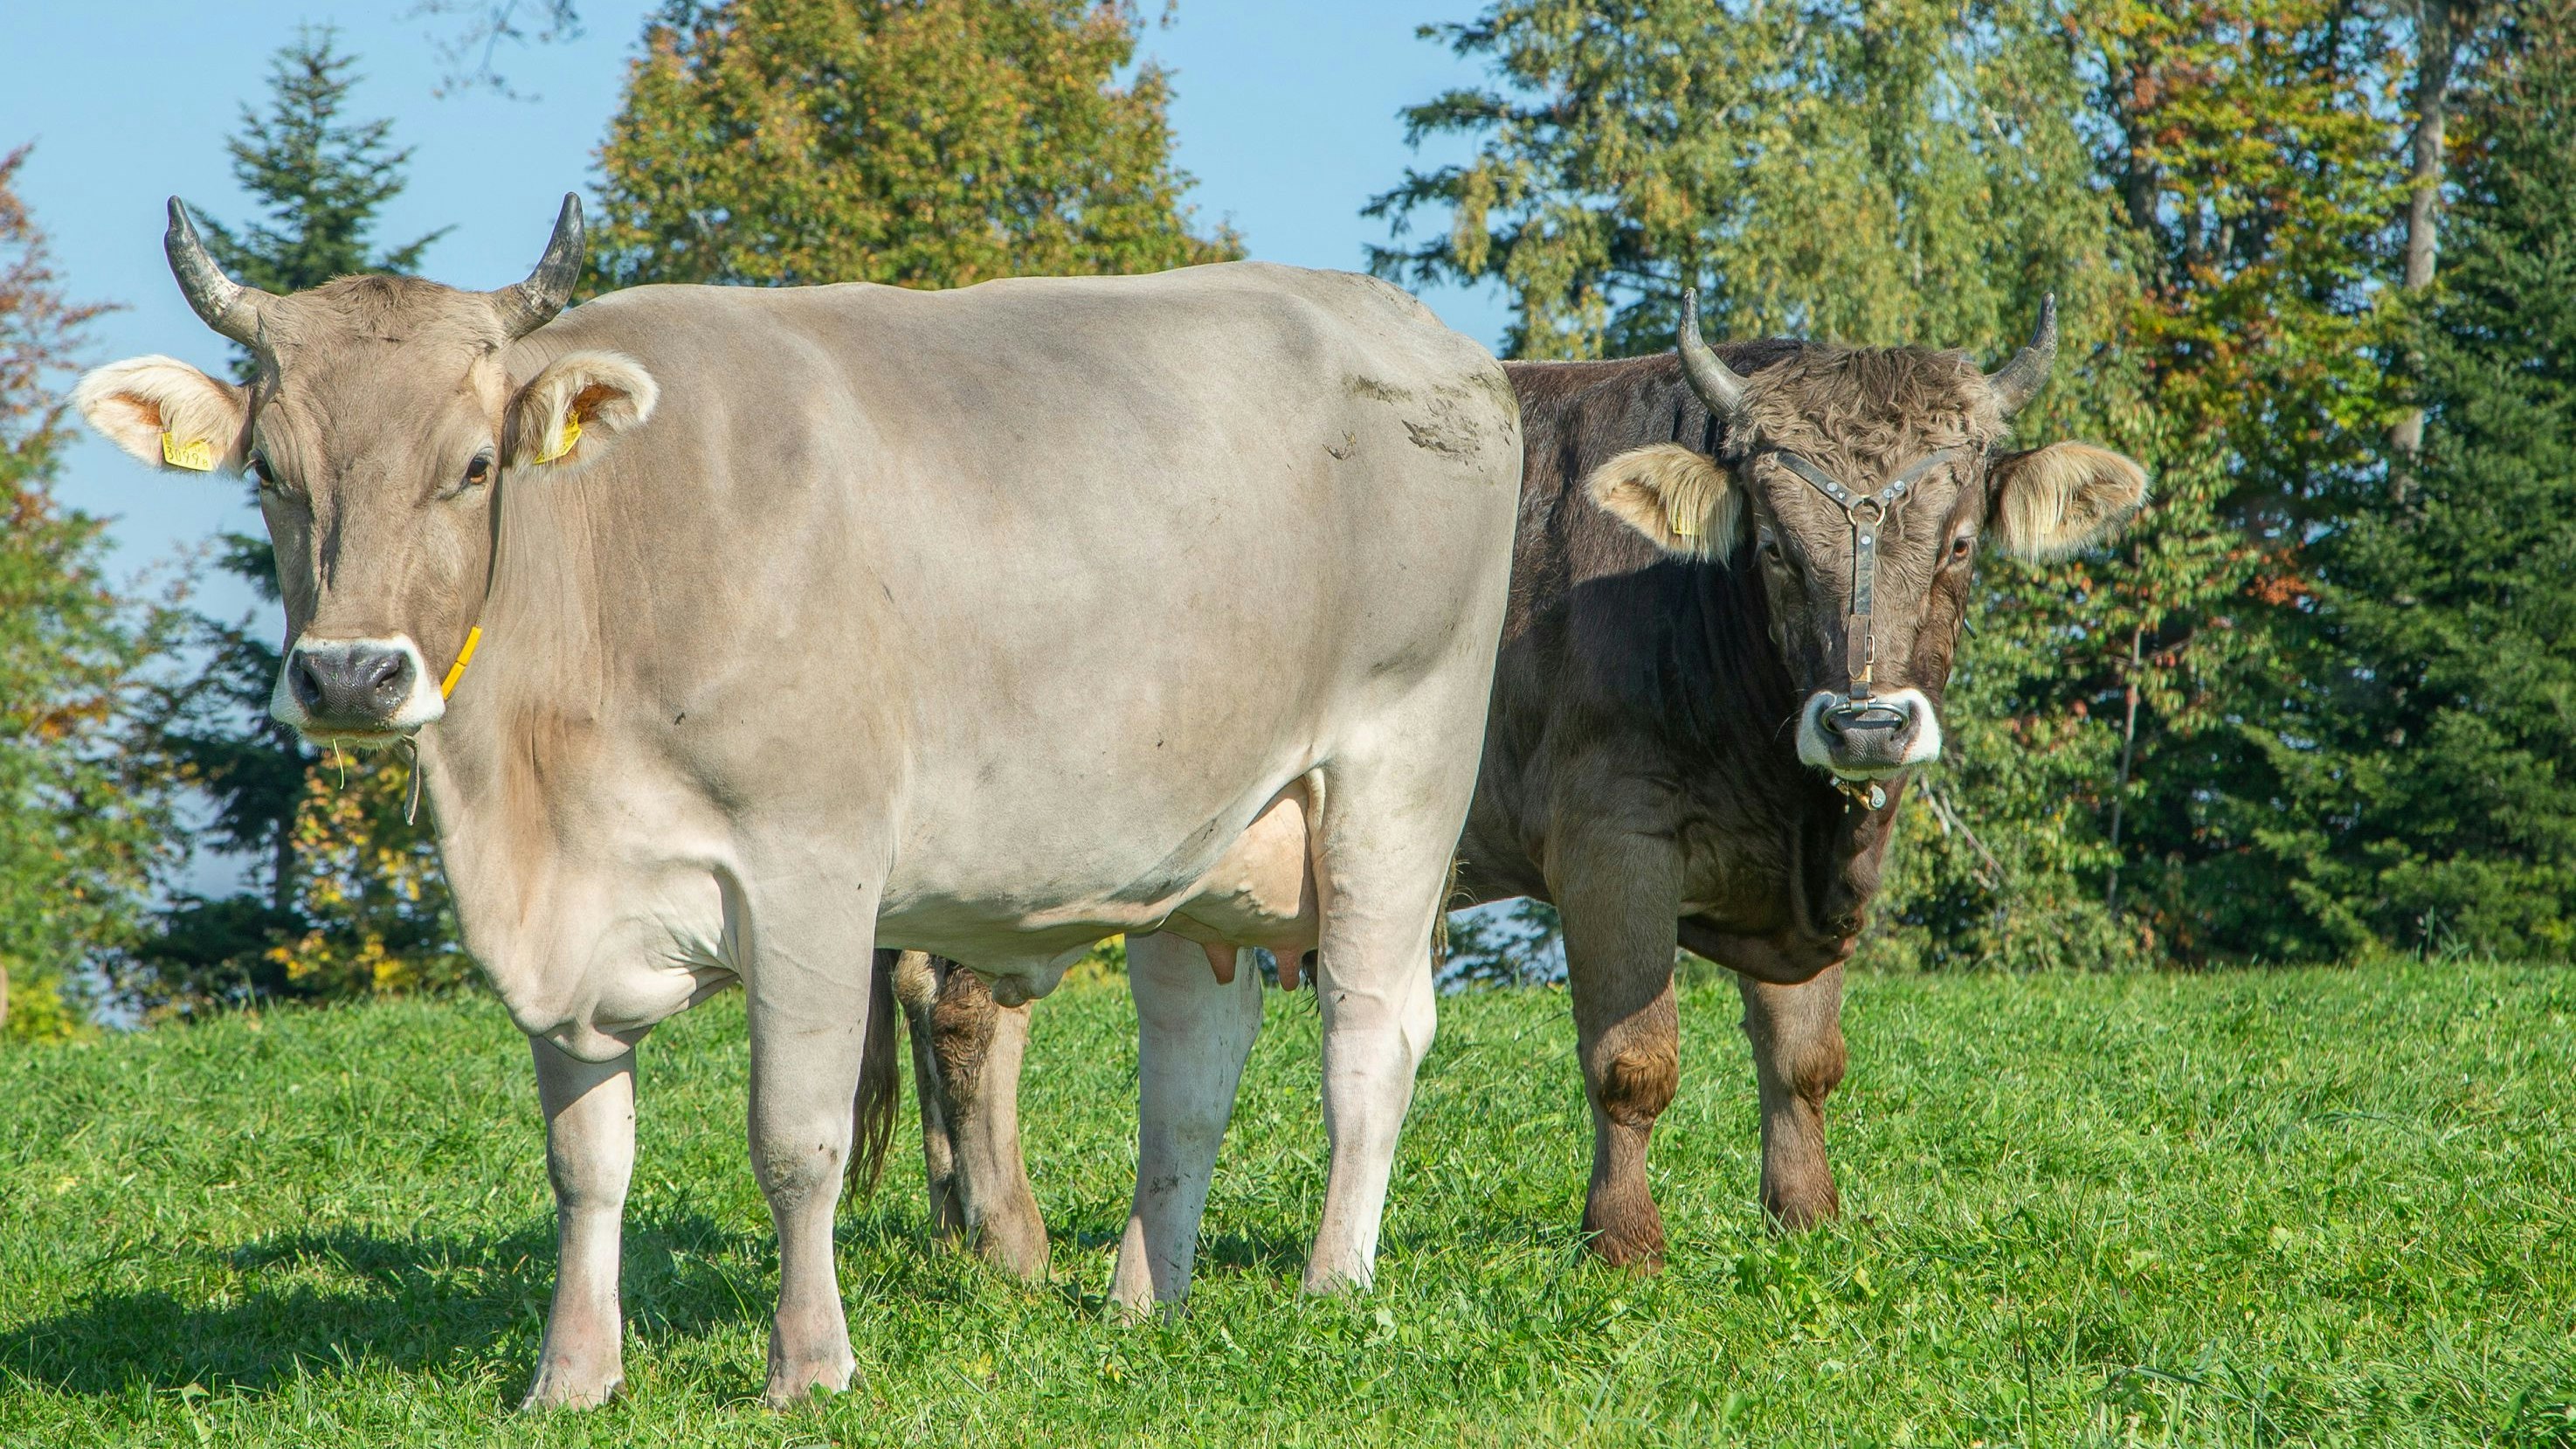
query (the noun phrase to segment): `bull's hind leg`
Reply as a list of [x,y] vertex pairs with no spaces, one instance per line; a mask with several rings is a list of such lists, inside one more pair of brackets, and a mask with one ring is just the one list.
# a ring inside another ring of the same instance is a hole
[[1551,891],[1560,907],[1583,1081],[1594,1119],[1594,1152],[1582,1223],[1592,1250],[1611,1263],[1650,1269],[1660,1266],[1666,1250],[1665,1231],[1647,1179],[1647,1155],[1654,1124],[1674,1097],[1678,1083],[1678,1021],[1673,989],[1678,863],[1667,841],[1620,833],[1568,842],[1551,853]]
[[870,1027],[874,898],[854,890],[844,902],[830,886],[803,879],[779,899],[755,897],[750,904],[750,959],[744,972],[750,1049],[749,1142],[754,1171],[771,1209],[779,1243],[780,1297],[769,1346],[766,1397],[782,1407],[816,1390],[837,1391],[848,1386],[856,1367],[834,1269],[833,1215],[854,1146],[854,1114]]
[[1232,984],[1217,983],[1201,947],[1167,932],[1129,936],[1129,979],[1139,1019],[1139,1164],[1135,1194],[1113,1277],[1111,1299],[1129,1314],[1142,1315],[1158,1303],[1177,1306],[1186,1296],[1194,1264],[1197,1235],[1217,1158],[1245,1063],[1261,1024],[1263,983],[1259,971],[1239,969]]
[[1019,1079],[1031,1028],[1031,1003],[1007,1009],[996,1004],[981,977],[948,961],[921,953],[902,953],[896,987],[910,1030],[934,1226],[948,1241],[973,1247],[987,1262],[1025,1280],[1043,1279],[1049,1264],[1046,1230],[1025,1172],[1017,1114]]
[[547,1122],[549,1174],[557,1200],[559,1266],[536,1374],[523,1408],[592,1407],[606,1402],[623,1383],[619,1281],[622,1212],[634,1161],[634,1051],[604,1063],[583,1062],[541,1038],[531,1038],[542,1108]]
[[1840,1024],[1844,969],[1837,963],[1804,985],[1782,986],[1738,978],[1744,1005],[1743,1027],[1751,1041],[1759,1088],[1763,1158],[1760,1186],[1766,1211],[1784,1228],[1799,1229],[1839,1215],[1839,1201],[1826,1152],[1823,1111],[1826,1099],[1843,1077],[1847,1058]]

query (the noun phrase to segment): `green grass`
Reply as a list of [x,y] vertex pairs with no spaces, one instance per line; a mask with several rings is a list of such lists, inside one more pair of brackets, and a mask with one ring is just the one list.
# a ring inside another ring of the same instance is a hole
[[1794,1240],[1766,1233],[1756,1207],[1753,1097],[1731,989],[1695,989],[1685,1004],[1685,1087],[1656,1140],[1656,1184],[1674,1239],[1672,1268],[1646,1280],[1584,1262],[1574,1233],[1588,1144],[1562,995],[1538,990],[1448,999],[1400,1160],[1376,1292],[1357,1301],[1301,1302],[1294,1289],[1322,1191],[1312,998],[1276,996],[1212,1198],[1193,1314],[1181,1325],[1126,1328],[1103,1321],[1102,1293],[1131,1182],[1133,1043],[1123,992],[1072,990],[1042,1007],[1026,1092],[1034,1177],[1057,1238],[1055,1284],[1030,1292],[926,1241],[911,1137],[877,1197],[844,1207],[840,1265],[864,1382],[845,1398],[780,1416],[757,1407],[775,1255],[742,1147],[744,1034],[735,997],[668,1026],[644,1050],[641,1158],[628,1220],[629,1397],[599,1414],[518,1418],[552,1274],[552,1222],[524,1045],[488,1000],[276,1014],[0,1058],[0,1444],[657,1444],[1161,1442],[1843,1444],[2576,1444],[2576,974],[2560,968],[2421,968],[2207,976],[1859,978],[1849,1013],[1854,1069],[1832,1110],[1846,1221]]

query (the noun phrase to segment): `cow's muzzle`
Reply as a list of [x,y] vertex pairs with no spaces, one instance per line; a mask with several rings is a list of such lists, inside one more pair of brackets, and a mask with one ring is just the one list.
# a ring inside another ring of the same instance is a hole
[[1938,759],[1943,742],[1936,710],[1921,691],[1909,688],[1858,698],[1823,691],[1811,696],[1803,713],[1798,738],[1799,755],[1803,762],[1846,780],[1881,780],[1908,767]]
[[407,638],[301,639],[288,651],[271,704],[272,715],[310,738],[363,741],[409,734],[443,714],[443,703],[416,646]]

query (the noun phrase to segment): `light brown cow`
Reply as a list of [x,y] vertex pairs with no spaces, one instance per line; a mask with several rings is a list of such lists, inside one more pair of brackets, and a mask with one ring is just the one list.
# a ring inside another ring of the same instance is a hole
[[[531,1404],[598,1403],[620,1384],[619,1223],[633,1159],[634,1049],[654,1024],[737,981],[749,996],[751,1156],[779,1232],[782,1279],[766,1388],[776,1402],[848,1383],[854,1362],[832,1265],[832,1215],[845,1168],[880,1149],[891,1084],[890,980],[871,947],[928,949],[975,966],[1007,1002],[1042,996],[1094,941],[1163,926],[1206,939],[1321,943],[1329,1179],[1306,1284],[1316,1292],[1369,1281],[1399,1125],[1434,1024],[1429,943],[1449,851],[1468,801],[1501,613],[1520,457],[1515,403],[1495,361],[1396,289],[1363,277],[1242,263],[1139,278],[1000,281],[946,294],[882,287],[633,289],[563,312],[581,256],[579,209],[569,197],[545,260],[526,282],[488,294],[375,275],[273,297],[225,279],[172,202],[169,254],[199,315],[258,358],[247,386],[156,356],[99,369],[78,390],[85,416],[137,458],[173,470],[255,472],[284,590],[287,646],[273,710],[314,740],[414,741],[467,945],[533,1045],[558,1204],[563,1259]],[[1142,1171],[1114,1288],[1132,1306],[1180,1299],[1259,984],[1220,986],[1194,943],[1140,950]]]

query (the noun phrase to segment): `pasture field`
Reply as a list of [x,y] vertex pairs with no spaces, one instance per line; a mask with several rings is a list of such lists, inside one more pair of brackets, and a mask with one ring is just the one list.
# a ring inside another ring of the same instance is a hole
[[775,1271],[769,1224],[741,1145],[746,1046],[738,997],[721,998],[660,1032],[643,1052],[640,1165],[628,1216],[628,1397],[593,1416],[518,1417],[553,1270],[552,1220],[525,1046],[486,998],[270,1014],[0,1058],[0,1445],[212,1445],[1081,1443],[2260,1444],[2576,1445],[2576,973],[2561,967],[2425,966],[2193,976],[1858,976],[1849,1013],[1853,1068],[1832,1117],[1846,1220],[1793,1240],[1767,1233],[1755,1204],[1755,1103],[1731,987],[1694,986],[1684,1006],[1684,1090],[1657,1137],[1656,1181],[1676,1250],[1662,1276],[1641,1279],[1580,1260],[1575,1229],[1589,1141],[1560,993],[1501,992],[1449,998],[1399,1161],[1377,1289],[1360,1300],[1301,1302],[1294,1288],[1322,1192],[1312,996],[1276,994],[1213,1195],[1193,1314],[1174,1326],[1104,1322],[1102,1293],[1131,1185],[1134,1043],[1123,990],[1071,989],[1041,1006],[1026,1093],[1033,1176],[1056,1234],[1054,1283],[1027,1291],[926,1240],[913,1133],[875,1196],[844,1206],[841,1271],[864,1382],[847,1397],[778,1416],[756,1406]]

